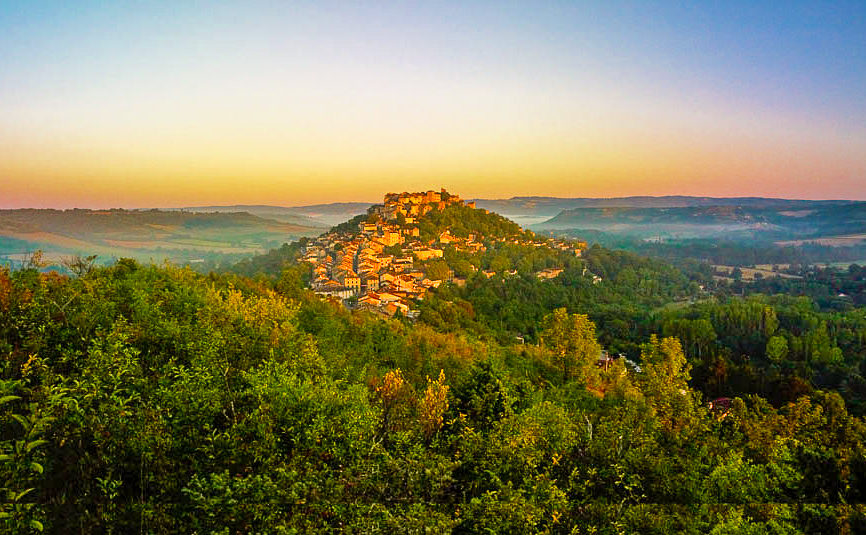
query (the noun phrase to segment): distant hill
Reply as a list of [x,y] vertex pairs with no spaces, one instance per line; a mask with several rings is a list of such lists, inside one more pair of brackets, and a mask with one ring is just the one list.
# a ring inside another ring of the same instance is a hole
[[744,204],[699,205],[684,207],[586,207],[563,210],[555,216],[532,226],[537,230],[572,229],[589,229],[643,237],[659,236],[684,238],[721,236],[758,237],[777,239],[803,239],[866,233],[866,202],[844,201],[790,201],[770,199],[743,199]]
[[180,210],[199,213],[218,212],[246,212],[260,217],[303,226],[321,227],[323,230],[360,214],[365,213],[372,203],[364,203],[350,202],[348,203],[333,203],[290,207],[266,205],[243,205],[186,207],[177,209],[168,209],[175,211]]
[[82,210],[19,209],[15,210],[0,210],[0,256],[11,258],[37,249],[56,254],[96,254],[104,257],[167,258],[180,261],[195,259],[207,254],[250,255],[304,236],[318,235],[323,229],[318,226],[295,224],[261,217],[244,212],[217,212],[203,213],[174,210]]
[[373,203],[366,203],[350,202],[348,203],[333,203],[303,206],[289,208],[296,213],[313,219],[321,222],[328,226],[332,226],[340,223],[358,215],[366,213],[368,209]]
[[524,225],[537,224],[566,210],[581,208],[673,208],[727,206],[737,206],[747,208],[784,208],[793,209],[806,206],[821,206],[850,204],[857,201],[837,200],[822,201],[781,199],[750,197],[723,198],[679,196],[633,196],[614,198],[567,198],[545,197],[513,197],[509,199],[476,199],[477,206],[502,214]]
[[292,208],[278,206],[260,205],[229,205],[227,206],[203,206],[162,209],[166,211],[180,211],[198,213],[235,213],[244,212],[258,217],[301,226],[326,228],[327,225],[316,219],[299,213]]

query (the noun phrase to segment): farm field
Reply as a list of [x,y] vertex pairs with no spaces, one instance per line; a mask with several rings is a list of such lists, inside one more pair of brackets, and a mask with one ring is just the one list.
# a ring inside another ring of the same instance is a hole
[[779,241],[775,244],[782,246],[795,246],[810,243],[814,243],[822,245],[835,246],[847,246],[854,245],[866,242],[866,233],[862,234],[857,234],[834,236],[796,240]]
[[[743,280],[755,280],[757,275],[759,275],[763,278],[770,278],[778,276],[778,277],[790,279],[800,279],[800,276],[781,273],[766,269],[741,267],[742,276]],[[731,275],[735,268],[734,266],[720,265],[713,265],[712,267],[718,272],[726,273],[727,275]],[[717,279],[721,279],[730,278],[730,276],[716,276]]]

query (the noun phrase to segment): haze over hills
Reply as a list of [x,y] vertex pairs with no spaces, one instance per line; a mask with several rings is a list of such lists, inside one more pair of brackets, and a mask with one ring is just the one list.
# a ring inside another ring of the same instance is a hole
[[13,261],[37,249],[57,255],[66,254],[99,255],[105,259],[124,256],[146,260],[169,259],[176,262],[198,260],[207,255],[252,255],[300,237],[319,235],[324,227],[311,224],[298,224],[261,217],[246,212],[196,213],[183,211],[145,210],[83,210],[20,209],[16,210],[0,210],[0,256]]
[[539,196],[529,196],[504,199],[475,199],[478,206],[504,215],[531,218],[552,217],[564,210],[571,210],[579,208],[671,208],[725,206],[736,206],[756,208],[776,207],[783,208],[847,204],[859,202],[848,200],[808,200],[753,197],[705,197],[683,196],[639,196],[600,198],[563,198]]
[[178,210],[207,213],[214,212],[246,212],[260,217],[299,225],[310,226],[328,227],[338,224],[366,211],[374,203],[342,202],[301,206],[249,205],[203,206],[194,206],[168,210]]
[[[523,225],[536,224],[558,215],[561,211],[582,208],[672,208],[726,206],[736,206],[754,208],[766,208],[773,207],[793,209],[799,207],[853,204],[860,201],[846,200],[810,200],[749,197],[638,196],[601,198],[565,198],[545,196],[519,196],[506,199],[473,199],[478,206],[508,217]],[[332,226],[365,212],[374,202],[340,202],[298,206],[258,205],[227,205],[197,206],[164,209],[196,212],[245,212],[262,217],[297,224]]]
[[167,211],[178,211],[194,213],[246,213],[263,218],[302,226],[317,227],[323,227],[328,226],[321,222],[311,217],[295,213],[292,209],[279,206],[257,205],[231,205],[227,206],[202,206],[159,209]]
[[[203,255],[213,257],[233,255],[234,260],[275,247],[303,236],[318,236],[334,225],[366,212],[373,203],[337,202],[322,204],[290,207],[265,205],[194,206],[182,208],[141,210],[71,210],[25,209],[0,211],[0,257],[18,259],[24,253],[39,249],[54,254],[98,254],[104,259],[127,256],[145,260],[200,261]],[[866,241],[866,202],[847,200],[808,200],[749,197],[729,198],[675,196],[657,197],[636,196],[616,198],[515,197],[508,199],[477,199],[477,206],[500,214],[527,228],[545,232],[566,232],[576,238],[599,232],[642,239],[669,239],[720,238],[767,243],[773,241],[797,244],[810,240],[829,245],[855,245]]]
[[[807,207],[855,204],[862,201],[846,200],[814,200],[749,197],[648,196],[638,196],[599,198],[565,198],[545,196],[518,196],[505,199],[473,198],[479,208],[484,208],[510,218],[523,225],[536,224],[558,215],[561,211],[582,208],[670,208],[732,206],[759,208],[793,209]],[[241,211],[268,218],[289,222],[304,222],[332,226],[365,212],[375,202],[337,202],[302,206],[242,205],[185,207],[181,210],[197,212],[214,212]]]
[[738,205],[701,205],[682,207],[586,207],[564,210],[555,216],[532,227],[538,230],[569,229],[589,229],[642,237],[656,236],[686,238],[721,236],[728,238],[805,239],[866,233],[866,203],[846,201],[781,201],[755,199],[753,203]]

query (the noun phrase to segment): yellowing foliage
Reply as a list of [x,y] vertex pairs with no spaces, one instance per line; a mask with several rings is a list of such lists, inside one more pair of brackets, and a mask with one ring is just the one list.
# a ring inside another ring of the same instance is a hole
[[405,429],[407,421],[415,403],[414,389],[404,378],[400,368],[387,372],[383,377],[380,384],[376,387],[375,391],[382,404],[383,411],[382,416],[383,430],[387,433]]
[[380,385],[376,387],[376,392],[386,407],[391,405],[402,396],[406,386],[406,382],[402,374],[402,369],[398,369],[387,372],[383,377]]
[[0,269],[0,310],[6,310],[9,306],[11,299],[12,287],[11,280],[6,269]]
[[448,409],[448,404],[447,395],[449,388],[445,383],[445,379],[444,370],[440,370],[439,378],[434,382],[427,376],[427,386],[419,402],[419,418],[425,437],[429,439],[442,427],[444,414]]
[[254,295],[246,296],[240,291],[230,286],[225,292],[211,287],[208,293],[208,300],[211,305],[206,313],[214,323],[220,326],[241,325],[251,330],[254,338],[267,339],[270,344],[277,345],[284,341],[295,333],[294,320],[298,307],[294,302],[281,296],[272,290],[266,290],[263,296]]

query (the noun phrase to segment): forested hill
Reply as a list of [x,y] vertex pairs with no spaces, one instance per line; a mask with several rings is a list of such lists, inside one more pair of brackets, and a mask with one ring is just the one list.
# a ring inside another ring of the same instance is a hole
[[513,238],[522,238],[527,236],[520,226],[504,217],[495,213],[454,204],[447,207],[443,210],[434,210],[423,216],[419,221],[419,226],[422,238],[433,239],[446,230],[456,237],[465,238],[472,235],[488,239]]
[[636,236],[690,237],[717,236],[728,238],[732,235],[780,240],[806,240],[824,237],[860,235],[866,233],[866,202],[797,201],[797,203],[728,205],[672,207],[583,207],[564,210],[553,217],[532,227],[538,229],[591,229]]
[[[291,533],[860,533],[866,526],[866,431],[861,416],[866,408],[866,321],[863,308],[824,311],[808,298],[760,295],[740,298],[699,269],[686,271],[630,253],[591,246],[581,256],[551,247],[493,240],[487,249],[473,254],[446,248],[442,261],[466,276],[464,285],[444,283],[421,302],[419,319],[388,318],[318,297],[305,288],[310,268],[295,261],[305,242],[289,244],[235,272],[202,274],[169,265],[147,266],[125,258],[106,268],[82,264],[74,277],[41,272],[33,265],[0,274],[0,532]],[[454,213],[469,233],[482,224],[511,233],[509,222],[480,216],[477,222]]]

